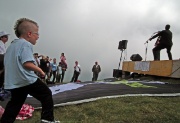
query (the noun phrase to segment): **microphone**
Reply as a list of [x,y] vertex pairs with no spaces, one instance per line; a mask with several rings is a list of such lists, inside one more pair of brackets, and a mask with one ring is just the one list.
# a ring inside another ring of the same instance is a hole
[[144,44],[148,43],[149,39],[144,43]]

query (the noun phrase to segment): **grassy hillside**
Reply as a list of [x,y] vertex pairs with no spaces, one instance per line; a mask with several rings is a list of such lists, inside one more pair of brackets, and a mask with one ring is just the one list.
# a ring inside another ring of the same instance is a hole
[[[122,97],[120,98],[108,99],[104,99],[93,102],[76,105],[57,107],[55,109],[55,118],[61,121],[61,123],[179,123],[180,119],[180,97]],[[40,122],[40,111],[42,110],[36,110],[33,114],[33,118],[23,121],[16,121],[16,123],[36,123]]]

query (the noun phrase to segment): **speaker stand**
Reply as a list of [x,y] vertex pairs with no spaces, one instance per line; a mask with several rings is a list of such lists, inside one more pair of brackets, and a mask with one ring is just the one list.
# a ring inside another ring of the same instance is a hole
[[147,46],[146,44],[145,55],[145,62],[147,58],[148,45],[148,41],[146,41]]
[[120,60],[118,68],[118,71],[120,69],[122,58],[122,56],[124,49],[121,49],[121,53]]

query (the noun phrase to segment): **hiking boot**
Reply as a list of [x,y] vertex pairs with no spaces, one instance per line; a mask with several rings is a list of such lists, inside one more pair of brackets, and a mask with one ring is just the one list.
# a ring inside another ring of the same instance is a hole
[[60,123],[60,121],[55,121],[57,120],[51,121],[50,121],[42,119],[41,122],[42,123]]

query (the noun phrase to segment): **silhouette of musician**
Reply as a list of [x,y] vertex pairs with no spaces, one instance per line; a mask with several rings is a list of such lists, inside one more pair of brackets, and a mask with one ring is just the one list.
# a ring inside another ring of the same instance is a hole
[[152,51],[153,51],[154,60],[160,60],[160,51],[165,48],[167,49],[167,52],[169,60],[173,60],[172,59],[171,49],[173,44],[172,41],[172,32],[168,29],[170,29],[170,25],[168,23],[165,27],[165,30],[160,31],[155,35],[153,36],[149,39],[150,41],[155,38],[158,37],[156,42],[155,45],[155,46]]

